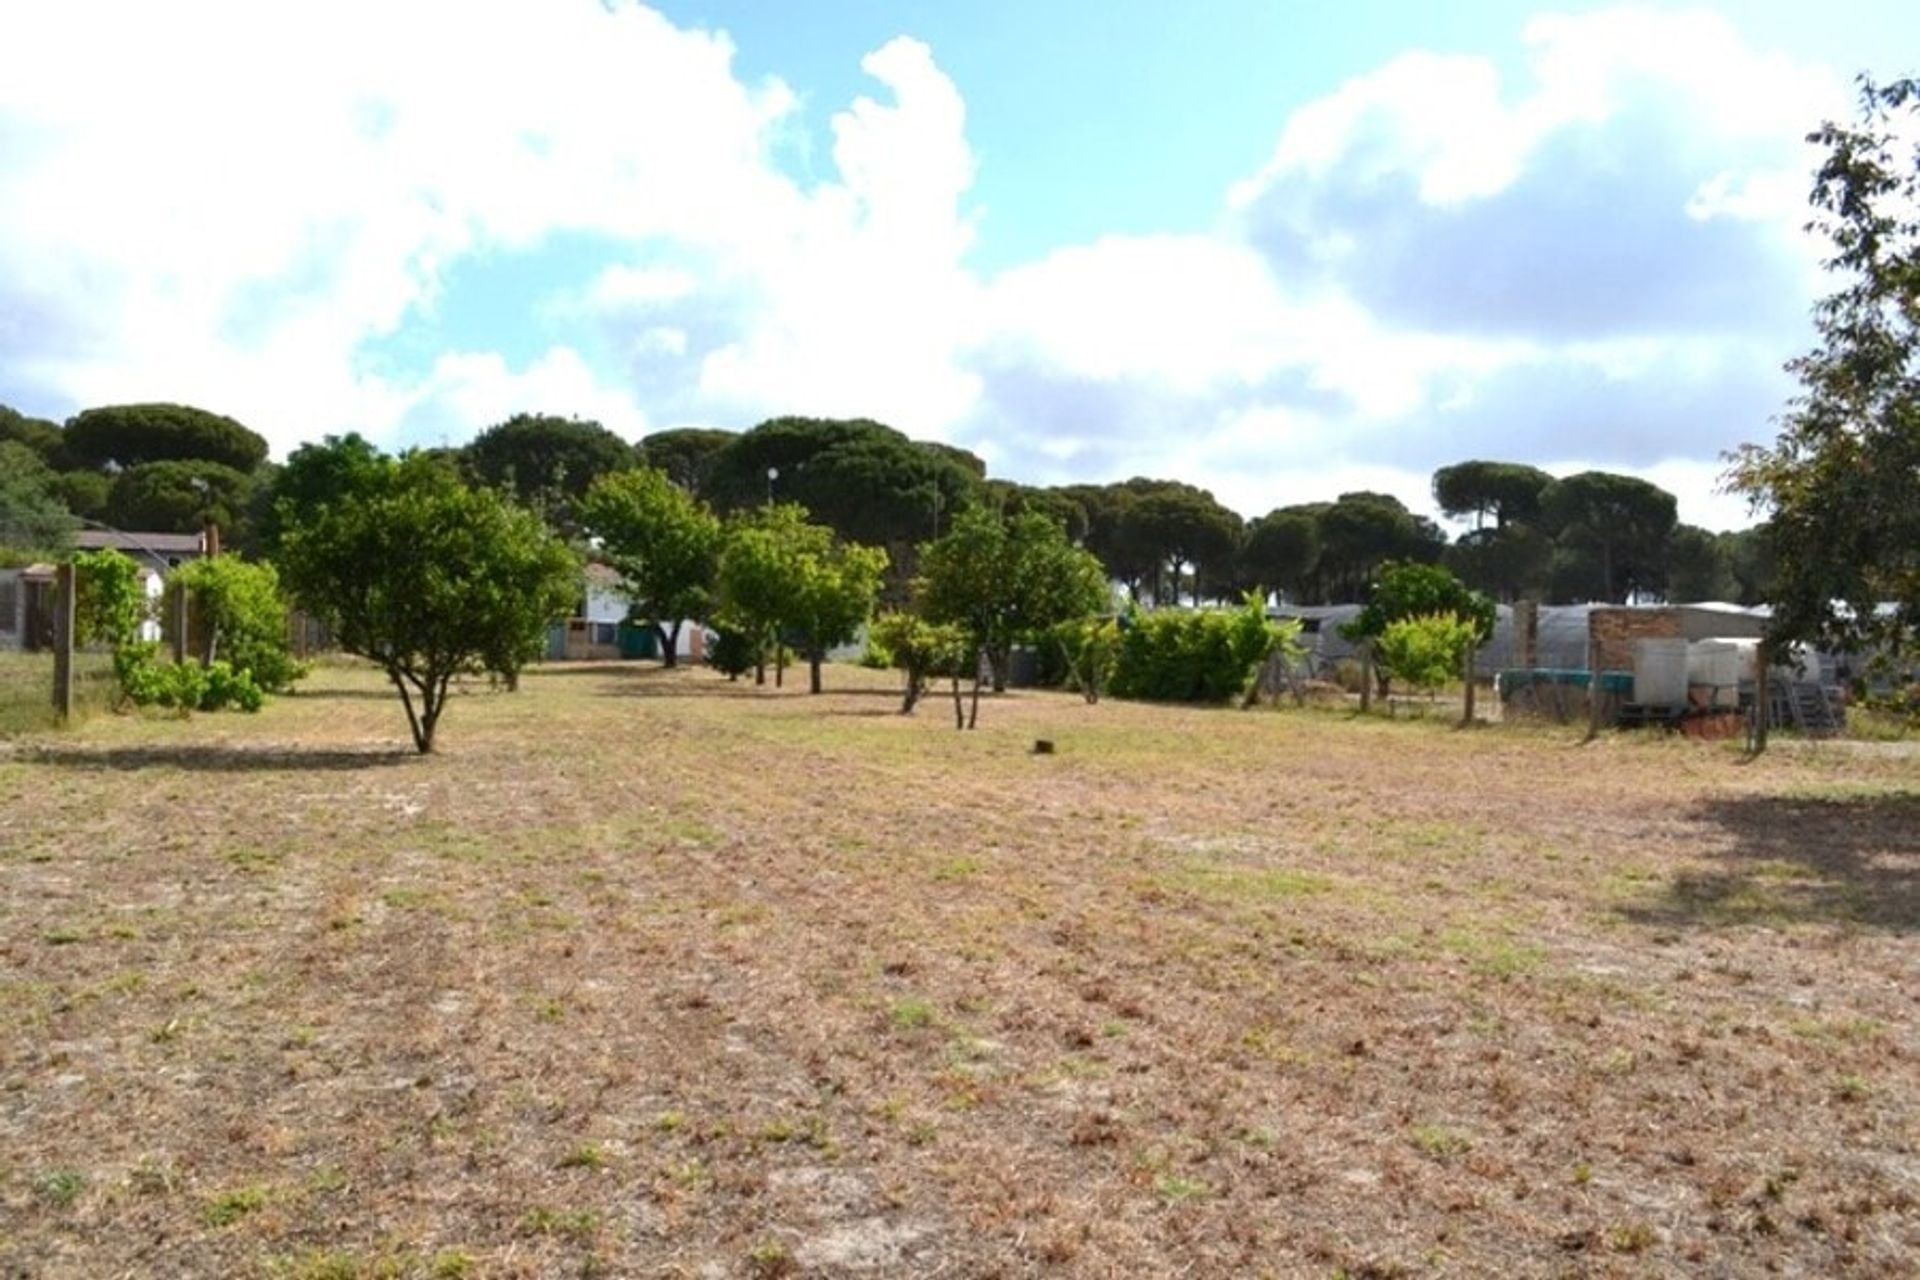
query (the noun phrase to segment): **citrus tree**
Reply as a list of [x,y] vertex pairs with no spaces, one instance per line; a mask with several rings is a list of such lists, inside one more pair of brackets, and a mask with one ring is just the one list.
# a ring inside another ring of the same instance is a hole
[[424,456],[372,465],[358,483],[324,506],[284,510],[280,557],[286,582],[304,606],[327,622],[342,649],[379,664],[402,699],[415,747],[422,754],[431,752],[450,686],[459,674],[493,671],[510,679],[541,651],[547,627],[579,598],[581,579],[579,559],[532,514],[491,491],[470,489],[448,468]]

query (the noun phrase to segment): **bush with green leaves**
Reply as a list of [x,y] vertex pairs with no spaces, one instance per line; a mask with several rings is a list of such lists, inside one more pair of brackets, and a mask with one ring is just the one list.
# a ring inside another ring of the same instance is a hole
[[714,641],[706,649],[706,663],[734,680],[754,669],[763,651],[758,641],[746,632],[722,626],[714,631]]
[[1110,685],[1119,657],[1123,632],[1117,618],[1103,616],[1077,619],[1056,625],[1048,634],[1053,646],[1062,656],[1064,664],[1064,684],[1080,693],[1088,703],[1096,703]]
[[1250,594],[1240,609],[1227,611],[1162,610],[1128,614],[1122,623],[1119,649],[1109,688],[1118,697],[1177,702],[1222,702],[1243,694],[1270,653],[1297,645],[1298,624],[1269,620],[1259,599]]
[[906,687],[901,713],[911,713],[925,692],[932,677],[943,676],[953,681],[957,724],[962,720],[958,681],[968,673],[969,659],[974,651],[968,631],[956,624],[937,624],[905,611],[892,611],[876,616],[869,629],[869,649],[887,654],[891,664],[906,673]]
[[208,649],[265,692],[284,692],[306,673],[304,667],[293,658],[288,647],[288,608],[274,567],[229,555],[198,560],[182,566],[171,576],[169,591],[187,590],[203,628],[212,630]]
[[1447,611],[1402,618],[1389,623],[1375,641],[1377,660],[1387,673],[1414,689],[1432,694],[1444,685],[1460,676],[1468,655],[1479,639],[1478,623]]
[[211,711],[232,708],[254,713],[264,704],[264,691],[251,672],[222,660],[208,664],[160,662],[158,643],[140,638],[140,627],[148,618],[148,604],[137,563],[119,551],[105,550],[76,554],[76,643],[103,643],[112,646],[114,672],[125,700],[137,706],[155,706],[186,711]]

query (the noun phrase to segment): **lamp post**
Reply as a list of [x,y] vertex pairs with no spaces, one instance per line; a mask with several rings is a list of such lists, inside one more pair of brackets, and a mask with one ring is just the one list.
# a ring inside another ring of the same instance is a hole
[[767,507],[771,507],[773,503],[773,493],[774,483],[780,474],[776,466],[769,466],[766,471],[767,487]]

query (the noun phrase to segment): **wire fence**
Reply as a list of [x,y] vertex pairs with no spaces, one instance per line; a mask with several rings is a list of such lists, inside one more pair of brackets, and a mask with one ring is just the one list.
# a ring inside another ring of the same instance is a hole
[[[0,739],[44,731],[60,726],[54,702],[55,656],[49,649],[34,651],[0,650]],[[73,681],[74,719],[111,710],[117,691],[110,654],[82,651],[74,654]]]

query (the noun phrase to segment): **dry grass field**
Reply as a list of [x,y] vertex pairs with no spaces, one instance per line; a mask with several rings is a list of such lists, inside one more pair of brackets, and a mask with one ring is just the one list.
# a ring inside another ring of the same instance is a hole
[[333,666],[256,717],[95,717],[73,733],[0,742],[0,1275],[64,1277],[999,1276],[1887,1276],[1920,1270],[1920,763],[1900,747],[1787,747],[1749,763],[1727,744],[1356,720],[1342,712],[1189,710],[1020,693],[987,703],[977,733],[956,733],[941,702],[903,719],[887,676],[834,668],[821,698],[641,666],[535,670],[511,696],[477,686],[448,709],[439,756],[408,755],[400,709],[368,672]]

